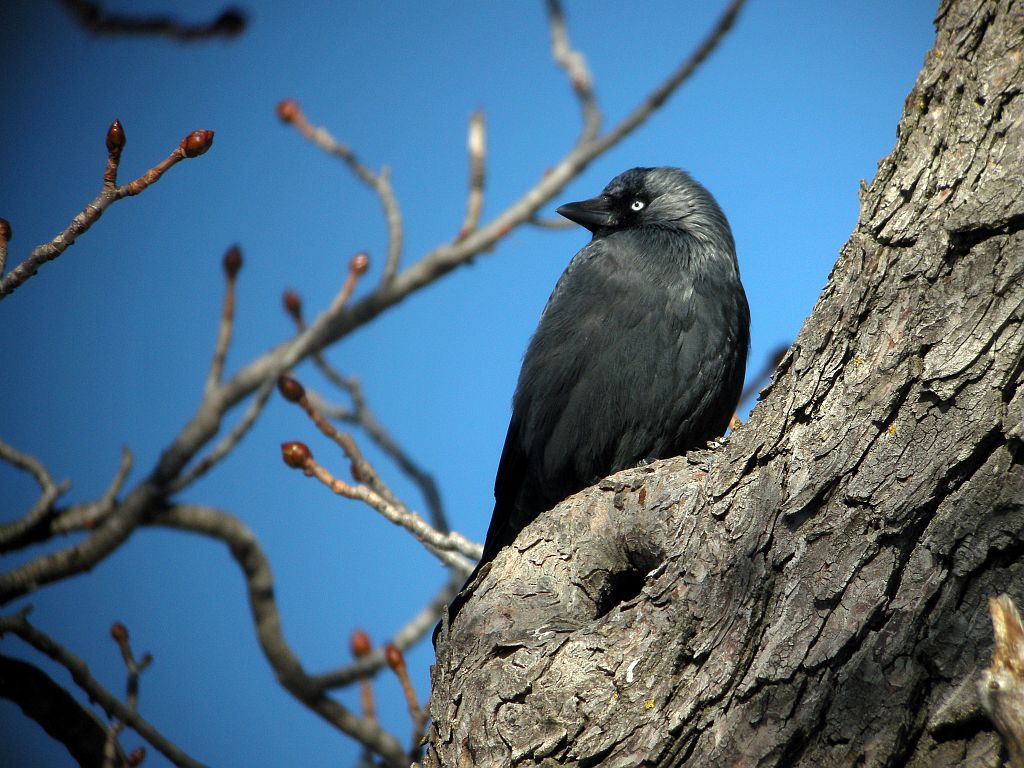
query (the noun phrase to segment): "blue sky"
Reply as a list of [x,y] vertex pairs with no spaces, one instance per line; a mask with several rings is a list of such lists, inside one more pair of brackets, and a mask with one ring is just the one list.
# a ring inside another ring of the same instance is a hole
[[[301,293],[310,314],[329,303],[355,250],[374,256],[365,291],[378,277],[386,241],[378,200],[345,169],[276,120],[276,102],[291,96],[374,169],[388,164],[406,225],[405,266],[459,230],[465,205],[467,119],[478,108],[486,113],[488,137],[487,220],[516,199],[573,144],[579,110],[562,73],[551,61],[543,3],[245,3],[252,25],[239,39],[183,45],[164,40],[92,38],[75,26],[55,2],[11,4],[0,16],[5,118],[0,124],[0,215],[13,224],[9,267],[59,231],[101,188],[106,127],[116,116],[127,133],[120,180],[133,178],[167,155],[190,129],[213,128],[217,139],[207,156],[178,165],[143,195],[117,203],[69,250],[1,304],[0,438],[41,459],[57,480],[72,480],[68,501],[95,499],[111,480],[124,444],[136,458],[129,486],[145,474],[197,406],[212,350],[223,287],[219,261],[228,245],[239,243],[245,256],[228,374],[291,333],[280,305],[285,287]],[[647,125],[593,164],[551,205],[594,195],[618,172],[637,165],[679,165],[710,188],[731,220],[752,312],[752,373],[773,347],[795,337],[857,220],[857,187],[893,147],[896,121],[933,37],[934,2],[755,2],[720,49]],[[123,690],[123,667],[107,630],[114,619],[129,626],[135,648],[156,657],[141,682],[141,712],[194,757],[212,765],[352,765],[358,749],[279,689],[256,644],[239,572],[222,546],[184,534],[144,528],[91,573],[51,587],[5,608],[34,604],[34,623],[87,660],[97,677],[115,692]],[[588,233],[522,228],[500,245],[345,339],[327,354],[339,369],[358,376],[379,419],[438,480],[453,526],[480,541],[490,515],[491,489],[522,352],[555,280]],[[285,634],[310,671],[323,671],[345,662],[350,630],[361,625],[378,641],[394,633],[443,584],[444,572],[418,544],[363,506],[339,499],[279,462],[279,443],[301,438],[339,475],[347,466],[296,410],[275,397],[252,432],[228,461],[181,496],[235,513],[258,534],[273,566]],[[714,21],[715,3],[650,2],[626,12],[622,3],[566,1],[570,38],[589,60],[607,126],[612,125],[684,57]],[[11,704],[0,701],[0,764],[59,767],[73,762]],[[30,477],[0,464],[0,518],[13,521],[36,500]],[[397,684],[388,674],[376,683],[384,722],[406,742],[409,725]],[[181,19],[202,20],[216,12],[204,2],[111,2],[123,10],[173,10]],[[381,472],[414,509],[424,507],[414,488],[361,440]],[[424,699],[432,653],[428,641],[409,654],[409,665]],[[15,638],[4,638],[0,652],[40,661]],[[336,399],[308,364],[296,372],[304,382]],[[44,550],[3,557],[4,571]],[[62,669],[45,666],[60,683],[71,684]],[[146,766],[167,764],[151,749]]]

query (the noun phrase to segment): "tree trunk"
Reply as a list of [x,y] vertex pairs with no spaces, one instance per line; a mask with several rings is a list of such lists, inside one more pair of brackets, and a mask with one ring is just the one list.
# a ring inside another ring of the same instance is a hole
[[748,423],[715,449],[622,472],[566,501],[530,526],[486,570],[457,620],[439,639],[426,765],[993,766],[1000,764],[1000,740],[977,704],[976,681],[993,648],[986,599],[1001,592],[1024,599],[1024,184],[1024,66],[1024,1],[950,0],[939,8],[937,40],[906,103],[896,144],[862,198],[860,221],[809,318]]

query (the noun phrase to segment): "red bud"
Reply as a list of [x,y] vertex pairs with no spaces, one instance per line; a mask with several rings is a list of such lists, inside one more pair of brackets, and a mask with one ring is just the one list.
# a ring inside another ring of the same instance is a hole
[[300,469],[304,468],[306,463],[312,459],[312,455],[308,448],[304,443],[298,442],[286,442],[281,445],[282,457],[285,463],[291,468]]
[[405,661],[402,652],[392,643],[388,643],[385,649],[385,657],[388,664],[393,671],[397,673],[405,669]]
[[293,99],[284,99],[277,106],[277,114],[280,119],[287,123],[293,122],[297,118],[300,113],[300,108],[298,102]]
[[113,154],[119,153],[126,143],[126,136],[123,128],[119,120],[115,119],[111,124],[106,135],[106,147],[109,153]]
[[223,267],[226,274],[230,277],[235,277],[240,270],[243,264],[242,254],[238,245],[232,245],[226,252],[223,258]]
[[297,320],[301,319],[302,309],[302,302],[301,298],[295,291],[288,289],[283,293],[283,303],[286,310],[293,318]]
[[141,764],[145,760],[146,752],[143,747],[136,747],[127,757],[126,764],[132,768]]
[[278,380],[278,388],[283,397],[290,402],[297,403],[305,396],[305,391],[303,386],[295,379],[287,374],[281,374]]
[[350,259],[350,270],[357,275],[361,275],[365,273],[369,266],[369,255],[365,252],[358,252]]
[[358,483],[362,483],[363,481],[362,473],[360,472],[358,464],[354,460],[350,464],[350,473],[353,479]]
[[180,147],[184,152],[185,156],[189,158],[193,158],[201,155],[208,151],[212,145],[214,136],[214,131],[210,130],[196,130],[187,135],[181,142]]
[[361,658],[370,653],[372,649],[372,644],[368,635],[364,630],[357,628],[353,632],[350,638],[350,646],[353,656],[357,658]]
[[10,223],[6,219],[0,218],[0,240],[9,241],[12,239],[12,229]]
[[125,625],[120,622],[115,622],[111,625],[110,634],[113,639],[119,643],[123,642],[128,640],[128,631]]

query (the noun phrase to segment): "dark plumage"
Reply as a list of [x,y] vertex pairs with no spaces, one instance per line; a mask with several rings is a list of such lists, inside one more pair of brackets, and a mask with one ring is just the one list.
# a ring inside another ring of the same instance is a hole
[[[575,492],[616,471],[660,458],[678,455],[724,433],[741,393],[749,341],[749,310],[739,276],[733,238],[727,220],[712,196],[680,169],[663,167],[631,169],[613,179],[597,198],[560,206],[558,213],[592,231],[592,241],[575,255],[556,285],[528,347],[512,403],[512,415],[495,480],[495,505],[478,570],[537,516]],[[452,620],[462,604],[461,594],[448,609]]]

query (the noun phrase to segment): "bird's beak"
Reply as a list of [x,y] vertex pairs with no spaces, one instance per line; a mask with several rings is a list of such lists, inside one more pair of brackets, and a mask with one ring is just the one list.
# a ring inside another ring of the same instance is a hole
[[613,227],[617,223],[611,207],[611,200],[604,195],[586,200],[564,204],[555,210],[558,214],[586,228],[592,232],[602,229]]

